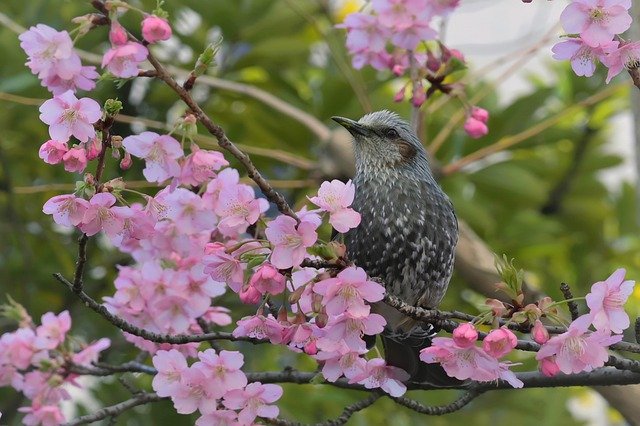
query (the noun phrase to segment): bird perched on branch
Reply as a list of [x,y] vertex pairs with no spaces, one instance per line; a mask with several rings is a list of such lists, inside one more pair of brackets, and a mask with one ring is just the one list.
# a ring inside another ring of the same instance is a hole
[[[358,121],[340,117],[332,117],[353,135],[356,170],[354,181],[356,192],[352,207],[362,215],[361,225],[345,234],[348,257],[373,277],[382,278],[388,293],[413,306],[432,308],[437,306],[445,294],[452,272],[455,248],[458,237],[457,221],[451,202],[434,179],[428,163],[426,150],[409,124],[394,113],[385,110],[367,114]],[[427,381],[433,384],[449,384],[451,380],[438,364],[425,364],[419,360],[419,350],[429,345],[434,333],[431,327],[419,324],[387,305],[379,301],[371,310],[385,316],[388,325],[382,335],[387,363],[402,368],[410,374],[413,381]]]

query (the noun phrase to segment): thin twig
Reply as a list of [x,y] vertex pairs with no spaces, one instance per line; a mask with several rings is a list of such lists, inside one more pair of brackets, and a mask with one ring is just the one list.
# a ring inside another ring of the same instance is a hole
[[563,282],[560,286],[560,289],[567,303],[570,313],[572,320],[576,320],[579,316],[579,312],[577,304],[573,299],[573,295],[569,286],[569,285]]
[[340,416],[334,419],[329,420],[322,422],[316,424],[316,426],[340,426],[346,424],[352,415],[359,411],[363,410],[374,404],[384,394],[377,392],[367,398],[345,407],[343,411]]
[[388,397],[398,404],[408,408],[421,414],[430,415],[435,415],[437,416],[451,413],[461,409],[482,393],[482,392],[471,390],[466,392],[459,398],[450,404],[439,406],[426,406],[414,400],[404,397]]
[[128,400],[114,405],[103,408],[91,414],[79,417],[65,424],[65,426],[74,426],[88,424],[110,417],[116,416],[127,410],[140,405],[159,401],[169,398],[161,397],[154,393],[143,392]]

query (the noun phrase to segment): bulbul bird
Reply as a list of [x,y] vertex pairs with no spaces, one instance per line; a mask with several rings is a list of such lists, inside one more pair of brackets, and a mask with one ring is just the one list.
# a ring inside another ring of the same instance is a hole
[[[382,279],[388,293],[413,306],[435,308],[443,298],[451,277],[458,234],[457,220],[451,202],[435,180],[428,163],[426,150],[409,124],[394,113],[384,110],[367,114],[357,121],[341,117],[331,117],[353,135],[356,171],[353,181],[356,188],[353,209],[361,213],[361,224],[344,235],[348,258],[367,272],[369,276]],[[422,363],[419,359],[419,350],[429,345],[434,334],[433,328],[427,325],[420,325],[386,304],[379,302],[372,306],[372,311],[384,316],[387,322],[382,338],[387,364],[402,368],[412,376],[410,380],[444,385],[453,383],[439,365]]]

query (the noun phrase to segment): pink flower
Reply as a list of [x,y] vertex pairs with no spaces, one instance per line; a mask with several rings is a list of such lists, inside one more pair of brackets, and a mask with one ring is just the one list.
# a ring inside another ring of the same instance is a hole
[[559,60],[570,60],[573,71],[579,76],[591,77],[595,72],[597,60],[604,61],[607,54],[615,51],[618,45],[618,41],[611,41],[600,45],[596,47],[591,46],[585,42],[583,38],[571,38],[567,40],[560,42],[553,46],[552,51],[554,53],[553,58]]
[[478,333],[473,324],[469,323],[461,323],[453,332],[453,342],[461,348],[467,348],[475,345],[478,338]]
[[149,43],[154,43],[159,41],[168,40],[172,34],[171,28],[166,20],[154,15],[148,15],[142,22],[142,34],[144,39]]
[[539,369],[544,375],[548,377],[552,377],[556,375],[560,372],[560,368],[555,361],[555,356],[547,357],[539,360]]
[[170,178],[180,176],[180,166],[176,160],[184,155],[184,154],[179,142],[169,135],[163,135],[161,136],[154,132],[144,132],[140,134],[126,137],[122,142],[125,149],[132,155],[146,160],[146,166],[142,173],[149,182],[162,182]]
[[275,402],[281,397],[283,392],[280,386],[272,384],[263,384],[259,382],[252,382],[244,390],[238,389],[230,391],[225,395],[223,403],[226,408],[237,410],[241,410],[238,415],[238,421],[240,425],[251,425],[256,417],[275,418],[279,413],[278,407],[274,405],[268,405]]
[[353,56],[352,63],[354,68],[359,69],[369,64],[376,69],[381,70],[388,68],[391,57],[385,50],[387,39],[390,34],[389,30],[379,24],[377,18],[368,14],[358,13],[352,13],[347,16],[343,24],[337,26],[340,28],[346,28],[347,32],[346,47]]
[[406,382],[411,376],[400,368],[386,365],[385,359],[377,358],[368,361],[363,371],[350,379],[350,383],[359,383],[364,385],[368,389],[380,388],[392,396],[397,397],[401,396],[405,393],[407,389],[403,382]]
[[240,290],[244,281],[244,274],[245,264],[241,263],[240,260],[227,253],[225,246],[219,243],[209,243],[205,248],[205,256],[201,259],[204,266],[204,273],[209,274],[214,280],[226,283],[237,294]]
[[72,356],[72,361],[79,365],[84,365],[89,366],[98,360],[100,352],[101,352],[110,347],[111,343],[110,339],[106,338],[102,338],[87,346],[79,352]]
[[357,351],[365,349],[365,344],[362,339],[363,335],[376,335],[383,331],[386,320],[381,315],[375,314],[370,314],[367,316],[355,317],[348,313],[344,313],[334,318],[330,318],[329,322],[324,329],[324,336],[318,339],[318,346],[321,350],[328,351],[333,351],[337,349],[344,343],[352,350]]
[[71,90],[59,95],[57,95],[52,99],[46,101],[39,107],[40,115],[40,120],[49,125],[49,131],[51,138],[63,142],[67,142],[72,135],[82,142],[86,142],[91,138],[95,137],[95,130],[92,124],[99,120],[101,116],[101,112],[99,104],[95,101],[89,98],[85,98],[77,99]]
[[56,405],[43,405],[36,401],[33,401],[32,407],[22,407],[17,410],[27,414],[22,420],[23,425],[32,426],[40,425],[45,426],[57,426],[64,423],[65,419],[60,408]]
[[0,353],[0,365],[7,364],[20,370],[28,368],[31,363],[33,358],[37,351],[35,346],[36,334],[31,328],[20,328],[12,333],[6,333],[0,336],[0,349],[3,349]]
[[212,411],[208,410],[208,412],[196,420],[195,425],[198,426],[232,426],[237,424],[237,412],[230,410],[218,410]]
[[452,338],[437,337],[432,340],[432,346],[422,349],[420,355],[420,359],[427,363],[440,363],[448,375],[463,380],[470,379],[480,381],[491,381],[503,378],[509,381],[515,387],[521,387],[522,383],[513,376],[505,371],[508,367],[508,364],[498,362],[495,358],[490,356],[482,349],[474,345],[467,347],[461,347],[456,344]]
[[94,89],[96,85],[95,81],[99,76],[94,66],[81,66],[78,72],[68,77],[64,77],[57,73],[55,69],[53,69],[42,78],[41,85],[46,88],[54,95],[59,95],[70,90],[74,92],[78,89],[89,91]]
[[67,333],[71,328],[71,318],[68,311],[65,310],[57,316],[51,312],[45,313],[41,318],[41,325],[36,330],[36,338],[35,345],[41,349],[54,349],[64,342]]
[[229,391],[235,389],[243,389],[247,384],[247,379],[244,373],[240,369],[244,363],[244,358],[241,353],[234,351],[230,351],[222,350],[219,355],[211,348],[199,353],[198,357],[205,373],[209,379],[210,389],[212,389],[211,396],[216,399],[221,398]]
[[493,330],[487,335],[483,341],[483,348],[487,354],[495,358],[500,358],[510,352],[517,344],[517,338],[513,332],[512,332],[505,327]]
[[291,267],[300,265],[304,259],[306,254],[306,249],[314,244],[317,240],[316,225],[312,223],[305,221],[300,222],[296,227],[296,220],[286,215],[280,215],[275,219],[268,223],[265,232],[267,239],[273,244],[273,248],[271,258],[271,263],[279,269],[286,269]]
[[69,150],[66,142],[61,142],[54,140],[49,140],[40,147],[39,152],[39,156],[45,163],[50,164],[57,164],[61,162],[65,153]]
[[111,237],[123,230],[124,224],[124,219],[121,211],[128,209],[125,207],[115,207],[116,199],[111,193],[97,193],[89,200],[89,204],[85,212],[82,222],[78,227],[89,236],[95,235],[102,230]]
[[449,15],[455,8],[459,6],[461,0],[427,0],[428,7],[431,15],[439,15],[445,17]]
[[366,316],[369,312],[369,307],[364,304],[365,300],[369,302],[376,302],[382,300],[385,290],[381,285],[373,281],[369,281],[365,271],[361,268],[357,267],[349,267],[340,272],[336,278],[330,278],[316,283],[313,288],[314,292],[324,296],[322,302],[326,307],[326,312],[331,315],[339,315],[347,311],[354,316]]
[[126,31],[118,21],[113,18],[112,19],[111,25],[109,33],[109,39],[112,45],[119,46],[125,45],[128,40],[128,36]]
[[250,279],[249,286],[254,287],[262,294],[267,293],[274,295],[280,294],[284,291],[286,278],[274,266],[267,262],[259,266]]
[[532,329],[531,334],[535,342],[542,344],[546,343],[549,339],[549,332],[539,319],[536,320]]
[[212,394],[215,390],[205,372],[206,368],[201,364],[195,363],[192,366],[183,370],[180,375],[180,385],[175,392],[170,395],[177,412],[181,414],[189,414],[199,410],[206,410],[208,405],[214,403]]
[[202,198],[193,192],[183,188],[178,188],[167,194],[164,198],[165,205],[167,209],[166,218],[174,221],[184,233],[191,234],[207,230],[211,230],[215,227],[216,217],[207,210]]
[[338,180],[334,180],[330,182],[326,181],[322,183],[317,195],[308,199],[313,203],[318,205],[321,209],[330,213],[330,217],[329,222],[337,231],[342,233],[346,232],[350,229],[357,227],[360,223],[361,218],[360,214],[348,207],[353,203],[355,192],[355,187],[350,179],[346,184]]
[[197,149],[187,156],[182,167],[180,179],[181,183],[185,185],[190,185],[197,186],[209,181],[216,177],[216,173],[220,168],[230,165],[221,152],[212,151]]
[[565,8],[560,17],[563,27],[567,33],[574,34],[579,33],[586,43],[594,47],[611,41],[615,35],[626,31],[631,25],[632,19],[627,10],[631,7],[631,0],[575,0]]
[[463,127],[465,131],[471,138],[476,139],[480,138],[484,136],[488,133],[488,128],[486,124],[470,115],[466,120]]
[[140,44],[135,42],[127,42],[126,44],[113,47],[104,54],[102,62],[102,67],[107,69],[110,73],[117,77],[124,78],[137,77],[139,64],[147,58],[148,54],[147,48]]
[[601,59],[604,65],[608,67],[608,73],[606,79],[606,83],[610,82],[612,78],[619,74],[624,69],[634,69],[640,67],[640,42],[633,42],[631,43],[624,44],[616,50],[607,52],[608,53],[605,57]]
[[590,315],[583,315],[571,323],[567,332],[553,337],[541,347],[535,357],[538,361],[555,355],[555,360],[561,372],[569,374],[585,371],[590,371],[595,368],[602,367],[608,358],[607,347],[622,340],[622,335],[610,335],[610,332],[601,331],[591,332],[588,329],[591,319]]
[[188,368],[186,360],[183,354],[173,349],[168,351],[163,350],[157,351],[152,360],[154,366],[158,372],[154,377],[152,383],[153,390],[160,396],[164,397],[174,395],[180,387],[180,378],[184,371]]
[[489,118],[489,112],[485,109],[475,106],[473,106],[470,114],[473,118],[486,124]]
[[43,212],[46,214],[52,214],[54,220],[57,224],[69,227],[78,225],[83,221],[84,215],[89,206],[89,202],[72,194],[66,194],[64,195],[54,196],[45,203],[43,207]]
[[65,170],[69,172],[76,172],[80,173],[84,171],[87,165],[87,161],[86,152],[84,148],[80,146],[75,146],[70,149],[64,154],[62,159],[63,161]]
[[63,78],[69,78],[78,73],[81,67],[80,57],[73,51],[73,43],[67,31],[58,31],[44,24],[39,24],[22,33],[19,37],[21,48],[28,54],[29,60],[26,64],[34,74],[37,74],[41,79],[50,73],[54,73]]
[[633,292],[635,281],[629,280],[624,281],[626,270],[621,268],[615,271],[607,280],[595,283],[591,288],[591,292],[586,295],[586,302],[591,311],[592,323],[597,330],[610,331],[614,333],[622,333],[630,324],[629,316],[624,309],[624,305],[629,297]]
[[269,204],[267,200],[260,198],[256,200],[253,188],[247,185],[239,184],[221,189],[215,212],[220,218],[218,226],[223,235],[228,235],[232,236],[245,231],[248,226],[255,223],[258,219],[260,214],[268,210]]
[[233,337],[239,337],[244,336],[259,339],[269,339],[271,343],[276,344],[282,343],[285,330],[283,326],[270,315],[266,317],[262,315],[255,315],[253,316],[245,317],[237,322],[237,327],[233,332]]
[[343,375],[349,379],[351,379],[362,372],[366,367],[367,361],[361,355],[365,353],[366,349],[355,351],[351,350],[346,344],[341,344],[336,350],[319,352],[315,357],[320,361],[324,361],[322,372],[324,378],[330,382],[334,382]]

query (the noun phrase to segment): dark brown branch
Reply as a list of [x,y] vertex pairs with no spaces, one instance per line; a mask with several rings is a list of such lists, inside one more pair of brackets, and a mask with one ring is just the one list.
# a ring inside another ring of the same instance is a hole
[[466,392],[459,398],[450,404],[439,406],[426,406],[414,400],[404,397],[388,397],[398,404],[408,408],[421,414],[432,415],[442,415],[451,413],[461,409],[482,393],[481,391],[470,390]]
[[79,417],[65,424],[67,426],[72,426],[88,424],[110,417],[117,416],[123,412],[134,407],[145,404],[160,401],[167,398],[161,397],[153,393],[149,393],[143,392],[128,400],[108,407],[103,408],[91,414]]
[[379,393],[374,393],[369,397],[348,406],[344,409],[340,416],[335,419],[329,420],[322,422],[316,424],[316,426],[338,426],[346,424],[353,414],[357,412],[365,409],[374,404],[383,394]]
[[573,295],[570,288],[568,284],[561,282],[560,289],[567,303],[570,313],[572,320],[576,320],[580,316],[578,308],[577,303],[570,299],[573,299]]

